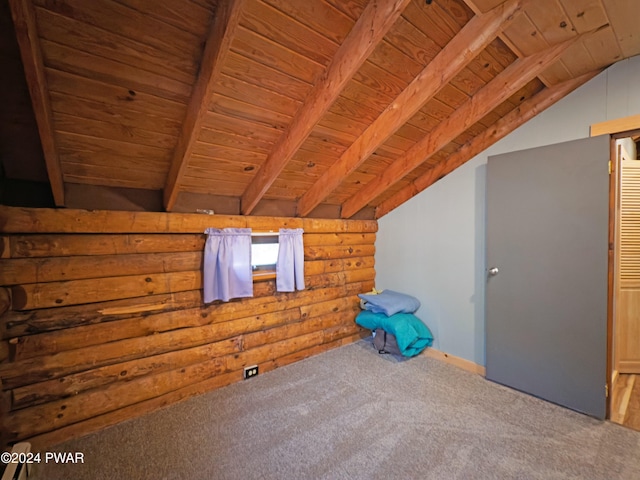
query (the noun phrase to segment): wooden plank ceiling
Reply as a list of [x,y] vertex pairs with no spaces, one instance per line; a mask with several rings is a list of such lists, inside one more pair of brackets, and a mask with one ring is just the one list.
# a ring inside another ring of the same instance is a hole
[[161,192],[166,211],[212,209],[219,213],[268,214],[354,218],[381,217],[441,178],[615,62],[640,53],[636,22],[640,9],[635,0],[57,0],[9,0],[9,4],[55,204],[68,205],[65,194],[76,184],[100,187],[120,187]]

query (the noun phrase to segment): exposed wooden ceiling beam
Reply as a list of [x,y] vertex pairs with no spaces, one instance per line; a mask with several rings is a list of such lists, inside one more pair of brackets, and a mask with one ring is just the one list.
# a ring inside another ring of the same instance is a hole
[[188,166],[188,162],[206,116],[216,81],[219,76],[240,19],[242,10],[246,0],[221,0],[218,4],[208,37],[206,41],[198,77],[194,86],[188,106],[187,111],[171,162],[164,190],[164,205],[166,210],[170,211],[174,208],[180,189],[180,182]]
[[331,106],[348,82],[366,60],[400,15],[410,0],[371,0],[349,34],[341,45],[325,71],[312,88],[301,107],[293,118],[288,128],[280,137],[242,196],[241,210],[244,215],[250,214],[291,158],[302,144],[322,117]]
[[375,215],[376,219],[388,213],[427,188],[471,159],[549,107],[554,104],[601,72],[599,69],[543,90],[517,107],[490,127],[461,147],[454,153],[430,169],[401,190],[377,206]]
[[357,193],[343,204],[341,216],[346,219],[352,216],[392,185],[401,179],[489,113],[557,60],[570,46],[575,44],[582,36],[576,36],[570,40],[561,43],[536,54],[517,60],[498,75],[409,150],[397,159],[385,170],[385,175],[377,177],[366,185]]
[[37,30],[35,14],[31,0],[9,0],[10,7],[29,91],[38,129],[53,197],[56,206],[64,206],[65,202],[64,182],[54,134],[53,117],[41,50]]
[[381,145],[403,125],[426,103],[459,73],[503,30],[513,17],[521,8],[521,0],[510,0],[486,13],[472,18],[463,28],[440,52],[343,154],[338,161],[330,167],[298,201],[298,214],[305,217],[325,198],[342,183],[346,177],[354,171]]

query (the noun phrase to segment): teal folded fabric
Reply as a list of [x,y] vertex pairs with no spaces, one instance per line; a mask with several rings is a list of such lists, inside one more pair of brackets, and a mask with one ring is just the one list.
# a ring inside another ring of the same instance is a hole
[[356,323],[361,326],[368,329],[373,330],[380,328],[394,335],[398,344],[399,349],[404,356],[411,357],[418,354],[433,343],[433,335],[427,326],[418,318],[415,315],[407,313],[399,313],[389,316],[382,313],[376,313],[366,310],[359,313],[356,318]]

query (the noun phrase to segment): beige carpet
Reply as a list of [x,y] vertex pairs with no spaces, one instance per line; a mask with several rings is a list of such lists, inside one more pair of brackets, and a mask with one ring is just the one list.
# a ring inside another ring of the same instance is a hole
[[36,478],[43,480],[70,479],[531,479],[565,479],[640,480],[640,434],[609,422],[602,422],[484,380],[478,376],[426,357],[401,360],[375,352],[369,340],[358,342],[196,398],[57,447],[59,451],[83,451],[86,463],[82,465],[38,465]]

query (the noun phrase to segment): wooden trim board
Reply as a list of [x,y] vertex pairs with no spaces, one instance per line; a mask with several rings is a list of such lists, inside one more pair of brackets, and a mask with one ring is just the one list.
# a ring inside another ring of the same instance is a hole
[[606,134],[614,134],[637,129],[640,129],[640,113],[639,115],[635,115],[618,119],[610,120],[591,125],[590,130],[590,137]]
[[640,361],[633,360],[625,361],[624,360],[619,362],[618,369],[620,373],[627,374],[636,374],[640,369]]
[[455,366],[467,371],[484,376],[486,375],[486,368],[469,360],[429,347],[421,353],[426,356]]

